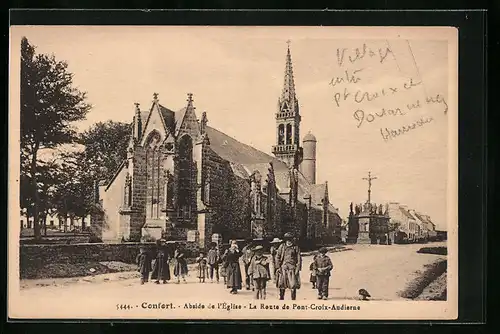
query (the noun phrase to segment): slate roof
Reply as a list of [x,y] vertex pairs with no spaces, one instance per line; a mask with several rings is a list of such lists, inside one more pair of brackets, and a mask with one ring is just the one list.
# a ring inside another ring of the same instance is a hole
[[[206,132],[210,141],[210,147],[215,153],[225,160],[230,162],[233,172],[237,175],[243,178],[248,178],[254,171],[258,171],[264,179],[268,173],[269,163],[272,162],[277,187],[280,193],[285,194],[289,193],[289,170],[286,164],[280,160],[272,156],[253,147],[243,143],[224,133],[212,127],[206,126]],[[310,184],[299,171],[298,176],[299,183],[298,196],[298,201],[305,202],[304,197],[309,194],[311,195],[312,205],[317,208],[325,194],[326,184]],[[328,208],[333,212],[338,212],[331,204]]]
[[429,216],[425,215],[423,215],[419,214],[419,219],[426,223],[432,224],[435,228],[435,224],[432,221]]
[[179,110],[180,111],[175,112],[175,120],[176,124],[175,131],[176,135],[179,131],[181,126],[182,126],[182,122],[184,118],[187,111],[187,107],[185,107]]
[[256,149],[254,147],[244,144],[222,132],[209,126],[206,127],[206,132],[210,140],[210,146],[219,156],[228,161],[244,165],[252,165],[262,163],[267,164],[271,161],[275,169],[280,168],[288,169],[284,163],[272,156]]
[[163,119],[166,126],[169,127],[173,125],[174,121],[177,121],[177,117],[176,117],[178,113],[175,112],[159,104],[159,108],[160,114]]
[[425,218],[418,213],[417,212],[413,212],[417,219],[423,222],[427,222]]
[[410,219],[415,220],[415,219],[407,210],[402,207],[400,207],[400,211],[402,212],[404,216]]

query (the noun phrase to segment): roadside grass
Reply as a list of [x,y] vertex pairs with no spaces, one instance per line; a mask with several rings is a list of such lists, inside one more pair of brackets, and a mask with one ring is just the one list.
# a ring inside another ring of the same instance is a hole
[[136,270],[137,266],[123,263],[118,264],[114,263],[112,264],[96,262],[92,261],[93,262],[79,263],[51,263],[47,264],[42,267],[32,271],[31,268],[23,268],[21,279],[36,279],[59,278],[69,278],[89,276],[119,272]]
[[421,248],[416,252],[419,253],[426,254],[443,255],[447,255],[447,247],[439,246],[441,247],[425,247]]
[[[425,270],[422,272],[418,272],[418,276],[407,285],[404,290],[400,291],[398,294],[400,297],[408,299],[414,299],[418,298],[427,287],[433,282],[446,272],[447,268],[447,260],[438,260],[430,264],[424,266]],[[439,296],[446,296],[446,290]]]

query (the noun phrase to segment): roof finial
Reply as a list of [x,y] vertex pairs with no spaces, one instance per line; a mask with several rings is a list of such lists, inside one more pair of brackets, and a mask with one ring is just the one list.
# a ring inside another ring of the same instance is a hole
[[155,92],[153,95],[153,101],[156,102],[158,101],[158,96],[159,94]]
[[288,46],[288,50],[290,47],[291,41],[289,38],[286,42]]
[[134,103],[135,107],[136,113],[140,113],[140,103],[136,102]]
[[187,95],[188,97],[187,101],[191,103],[193,102],[193,97],[192,99],[193,95],[192,93],[188,93]]

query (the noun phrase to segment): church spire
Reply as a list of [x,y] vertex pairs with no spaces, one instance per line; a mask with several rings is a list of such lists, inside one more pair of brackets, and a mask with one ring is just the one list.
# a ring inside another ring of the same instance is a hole
[[289,39],[287,42],[288,45],[286,57],[286,61],[284,77],[284,83],[282,92],[281,97],[281,102],[282,104],[286,103],[290,111],[294,109],[296,102],[295,86],[294,81],[292,61],[291,55],[290,46],[291,41]]
[[281,95],[278,99],[278,109],[275,115],[276,125],[276,145],[273,146],[273,153],[276,157],[284,162],[290,167],[298,168],[302,161],[304,155],[300,146],[300,125],[301,117],[299,113],[299,105],[296,96],[290,47],[290,41],[287,41],[288,46],[287,51],[284,78],[284,86]]

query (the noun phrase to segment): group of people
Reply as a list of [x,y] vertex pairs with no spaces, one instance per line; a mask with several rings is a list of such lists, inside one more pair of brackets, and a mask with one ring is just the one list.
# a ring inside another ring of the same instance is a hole
[[[292,301],[297,299],[297,291],[301,286],[300,272],[302,269],[302,258],[299,246],[294,241],[294,236],[290,233],[286,233],[282,240],[276,238],[271,241],[270,254],[270,260],[263,253],[263,247],[260,245],[254,246],[251,241],[240,251],[236,242],[232,240],[230,248],[225,253],[224,259],[227,263],[227,287],[231,289],[229,292],[234,294],[242,288],[242,278],[239,261],[241,256],[244,268],[246,290],[255,290],[255,299],[265,299],[266,295],[267,281],[273,280],[277,289],[279,290],[279,300],[285,300],[286,289],[290,291]],[[310,280],[313,284],[313,288],[318,289],[318,299],[327,299],[330,274],[333,268],[333,265],[330,258],[326,255],[327,249],[322,247],[314,258],[310,266],[311,274]]]
[[157,242],[156,256],[153,258],[150,252],[147,251],[145,247],[141,247],[139,253],[136,258],[136,262],[138,266],[138,270],[141,275],[141,284],[148,282],[150,278],[157,284],[159,284],[161,280],[165,285],[171,278],[170,269],[170,263],[173,262],[173,273],[176,279],[176,283],[180,283],[181,278],[186,283],[186,276],[188,273],[187,261],[185,257],[185,254],[179,246],[176,247],[171,258],[164,241],[161,240]]
[[[255,245],[250,239],[247,245],[240,250],[236,240],[231,240],[227,249],[223,253],[216,243],[211,243],[208,253],[201,251],[196,260],[199,282],[204,284],[207,278],[212,282],[219,282],[219,276],[223,277],[225,286],[229,289],[231,294],[236,294],[242,289],[243,283],[240,263],[240,259],[243,264],[246,289],[254,291],[256,299],[266,299],[267,282],[272,280],[279,291],[279,299],[284,301],[286,290],[290,290],[292,301],[297,299],[297,291],[301,286],[300,272],[302,268],[302,258],[300,249],[291,233],[286,233],[282,240],[276,238],[271,241],[270,258],[264,255],[264,249],[262,245]],[[187,261],[181,248],[177,245],[171,259],[166,249],[164,242],[159,242],[154,264],[151,265],[153,259],[143,247],[137,257],[138,270],[141,274],[141,284],[147,282],[151,271],[151,280],[158,284],[163,281],[164,285],[170,279],[170,262],[174,262],[173,269],[177,284],[181,279],[186,282],[185,278],[188,272]],[[318,299],[327,299],[330,274],[333,268],[331,260],[326,254],[328,249],[322,247],[314,258],[309,268],[311,272],[310,280],[314,289],[318,290]]]
[[[140,252],[135,259],[141,276],[141,284],[148,282],[151,278],[157,285],[162,281],[164,285],[171,279],[170,270],[170,263],[173,263],[173,273],[176,279],[176,283],[180,283],[181,278],[185,284],[188,271],[188,267],[184,252],[180,246],[176,245],[172,257],[167,250],[166,244],[164,240],[158,240],[156,250],[156,256],[153,257],[150,252],[147,251],[145,247],[140,247]],[[201,251],[199,255],[196,259],[198,266],[198,279],[203,284],[208,276],[213,282],[214,274],[217,282],[219,282],[219,270],[218,266],[220,257],[216,248],[216,244],[213,242],[206,257],[205,252]]]

